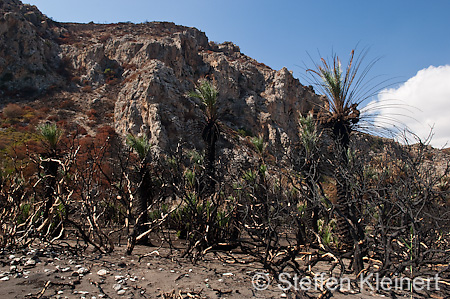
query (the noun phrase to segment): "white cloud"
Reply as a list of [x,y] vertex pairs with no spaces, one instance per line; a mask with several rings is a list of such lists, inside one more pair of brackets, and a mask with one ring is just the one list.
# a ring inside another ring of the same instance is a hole
[[380,115],[376,118],[375,122],[380,125],[386,127],[386,122],[382,122],[388,118],[395,119],[395,125],[401,127],[406,127],[423,140],[428,136],[432,126],[434,135],[431,141],[431,145],[438,148],[442,147],[447,143],[446,147],[450,147],[450,65],[436,67],[431,66],[418,72],[415,76],[411,78],[397,88],[386,89],[379,94],[376,106],[379,106]]

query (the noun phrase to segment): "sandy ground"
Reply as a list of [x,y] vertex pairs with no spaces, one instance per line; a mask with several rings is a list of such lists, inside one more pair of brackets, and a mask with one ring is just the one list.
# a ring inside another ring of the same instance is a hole
[[[252,282],[255,273],[264,272],[261,266],[255,263],[245,264],[227,264],[216,254],[211,253],[206,255],[205,259],[194,264],[189,260],[181,258],[178,251],[171,252],[166,248],[137,246],[131,256],[124,255],[125,246],[117,247],[112,254],[104,255],[87,250],[78,255],[56,248],[45,247],[41,245],[17,252],[0,251],[0,288],[3,298],[194,298],[292,298],[291,294],[285,294],[274,281],[266,290],[257,291]],[[349,293],[342,293],[338,291],[322,298],[344,298],[348,299],[365,298],[380,298],[385,296],[368,291]],[[247,256],[238,253],[239,260],[248,260]]]

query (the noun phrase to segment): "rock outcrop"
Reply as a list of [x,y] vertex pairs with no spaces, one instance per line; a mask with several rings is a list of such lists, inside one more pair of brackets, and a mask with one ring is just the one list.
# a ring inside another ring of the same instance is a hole
[[186,95],[202,77],[213,80],[219,91],[218,105],[222,126],[228,130],[243,130],[254,135],[263,134],[273,152],[283,152],[298,140],[298,116],[321,104],[321,99],[309,88],[302,85],[286,68],[276,71],[241,53],[239,47],[229,42],[218,44],[209,41],[205,34],[197,29],[180,26],[171,23],[159,22],[140,24],[123,23],[115,24],[73,24],[52,22],[34,7],[22,4],[16,0],[7,0],[1,4],[0,30],[3,46],[0,50],[0,78],[3,90],[17,90],[28,87],[36,89],[43,93],[52,86],[62,86],[61,92],[82,106],[108,101],[114,103],[114,128],[122,135],[130,134],[148,134],[152,143],[165,150],[181,142],[197,148],[203,147],[200,135],[202,116],[197,102]]
[[17,0],[1,0],[0,5],[0,88],[2,94],[13,93],[23,93],[28,94],[41,92],[52,86],[63,84],[62,76],[58,72],[61,67],[61,60],[59,56],[59,48],[54,39],[58,32],[58,28],[55,23],[42,14],[35,6],[25,5]]

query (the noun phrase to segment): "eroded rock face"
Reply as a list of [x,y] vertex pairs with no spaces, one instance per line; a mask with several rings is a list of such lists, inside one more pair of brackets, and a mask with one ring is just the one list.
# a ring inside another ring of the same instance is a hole
[[[158,52],[147,50],[162,41],[151,41],[144,45],[131,57],[128,51],[125,56],[120,49],[136,48],[134,45],[127,46],[120,45],[112,56],[119,61],[124,57],[143,66],[135,71],[126,72],[125,83],[117,98],[115,113],[116,130],[122,134],[148,134],[153,143],[163,148],[176,144],[180,141],[201,147],[200,133],[202,117],[198,103],[186,96],[200,77],[213,80],[219,91],[218,105],[221,123],[235,130],[242,129],[255,135],[263,135],[273,149],[281,153],[292,144],[298,141],[298,118],[300,113],[309,111],[319,103],[320,99],[309,89],[300,84],[287,69],[275,71],[240,53],[238,47],[230,43],[220,45],[206,44],[204,38],[199,41],[195,38],[201,34],[182,34],[165,41],[164,47],[160,46]],[[182,45],[188,45],[185,49]]]
[[[147,134],[154,145],[162,151],[168,150],[181,142],[191,147],[202,148],[201,132],[203,119],[199,103],[186,95],[202,77],[213,80],[219,91],[218,105],[223,131],[241,129],[254,135],[263,135],[272,151],[281,155],[298,141],[298,116],[321,104],[321,99],[308,88],[304,87],[286,68],[276,71],[242,54],[237,46],[229,42],[218,44],[209,42],[205,34],[197,29],[164,22],[140,24],[121,23],[117,24],[65,24],[52,22],[33,7],[16,0],[1,1],[0,38],[3,45],[0,51],[0,79],[4,90],[13,90],[28,87],[46,91],[50,86],[60,84],[69,98],[76,99],[81,106],[96,102],[97,108],[104,99],[115,102],[114,117],[114,128],[123,136],[130,134]],[[224,135],[221,146],[223,151],[233,143]],[[69,76],[58,73],[64,61],[64,70],[70,72]]]
[[12,0],[2,0],[0,4],[0,84],[1,94],[12,92],[18,92],[39,93],[53,85],[60,85],[63,79],[56,72],[60,66],[61,61],[58,56],[59,51],[57,43],[53,39],[55,33],[50,29],[55,27],[54,23],[46,17],[34,6],[22,4],[20,1]]

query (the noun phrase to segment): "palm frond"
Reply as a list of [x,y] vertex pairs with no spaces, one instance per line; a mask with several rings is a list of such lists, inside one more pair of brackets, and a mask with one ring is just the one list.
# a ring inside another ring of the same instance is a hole
[[200,99],[202,103],[201,107],[204,112],[207,119],[209,121],[213,120],[214,122],[217,118],[217,105],[218,91],[210,81],[206,80],[202,80],[198,86],[197,85],[194,91],[188,93],[188,96]]
[[145,159],[147,156],[152,146],[145,135],[138,137],[137,137],[130,134],[126,136],[126,142],[128,146],[134,150],[138,155],[141,160]]
[[40,135],[50,148],[50,149],[55,150],[59,142],[63,132],[56,124],[52,123],[52,124],[48,123],[37,126],[37,131],[39,135]]

